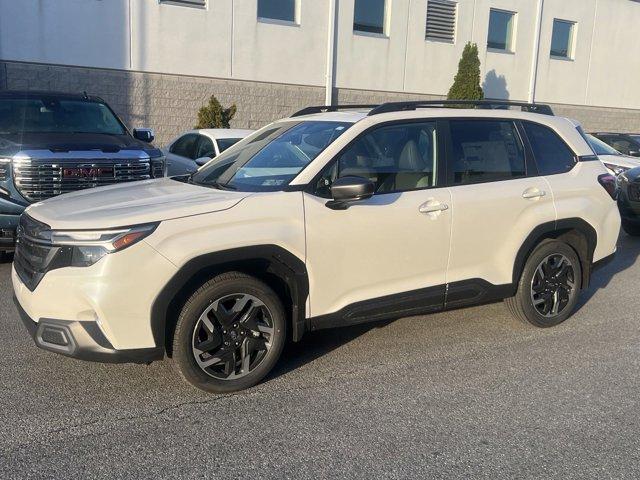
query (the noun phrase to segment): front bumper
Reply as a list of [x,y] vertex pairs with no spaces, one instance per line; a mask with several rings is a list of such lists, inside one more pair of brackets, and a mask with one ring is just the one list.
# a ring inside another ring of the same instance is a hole
[[78,359],[104,363],[149,363],[163,358],[165,351],[161,348],[151,348],[120,350],[115,350],[95,322],[87,321],[74,321],[51,319],[40,319],[39,323],[31,319],[14,296],[14,301],[22,321],[30,335],[34,340],[37,346],[43,349]]

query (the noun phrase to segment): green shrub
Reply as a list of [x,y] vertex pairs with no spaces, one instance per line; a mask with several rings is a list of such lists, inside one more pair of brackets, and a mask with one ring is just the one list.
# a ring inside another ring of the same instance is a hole
[[193,128],[197,129],[220,128],[230,128],[230,122],[236,112],[236,106],[234,103],[231,107],[224,109],[220,103],[214,95],[212,95],[207,105],[201,107],[198,113],[198,124]]
[[468,42],[465,46],[459,63],[457,75],[455,75],[454,82],[449,91],[447,98],[451,100],[480,100],[484,99],[484,94],[480,84],[480,62],[478,54],[478,49],[475,43]]

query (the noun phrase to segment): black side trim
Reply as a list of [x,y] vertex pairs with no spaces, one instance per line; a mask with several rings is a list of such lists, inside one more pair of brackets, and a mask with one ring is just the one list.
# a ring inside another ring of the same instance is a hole
[[169,332],[167,330],[169,317],[178,312],[172,311],[173,301],[180,301],[180,294],[189,294],[207,279],[219,272],[230,270],[240,270],[250,274],[263,273],[277,277],[285,283],[291,300],[292,334],[294,341],[298,341],[309,327],[305,318],[305,306],[309,291],[308,275],[304,262],[296,256],[281,247],[274,245],[258,245],[204,254],[192,259],[180,268],[154,300],[151,310],[151,327],[156,345],[164,347]]
[[94,322],[85,322],[54,319],[40,319],[37,323],[29,317],[14,295],[13,299],[22,321],[30,335],[38,347],[42,349],[74,358],[87,361],[106,363],[149,363],[156,360],[161,360],[164,356],[164,348],[152,348],[117,350],[113,347]]
[[317,330],[355,325],[383,320],[400,318],[415,315],[432,313],[438,311],[494,302],[515,295],[516,284],[494,285],[482,279],[477,278],[444,285],[435,286],[358,302],[347,306],[337,312],[310,318],[311,330]]
[[600,161],[598,157],[595,155],[585,155],[581,156],[578,156],[578,161],[581,162],[596,161]]
[[[525,240],[517,253],[513,268],[512,283],[516,286],[527,259],[537,244],[545,238],[561,238],[571,245],[578,253],[580,257],[583,274],[582,283],[582,288],[586,288],[589,284],[594,251],[597,243],[597,234],[594,228],[584,220],[580,218],[567,218],[542,224],[536,227]],[[572,230],[576,230],[583,234],[586,241],[586,245],[582,245],[579,236],[570,234]]]
[[454,282],[447,285],[445,304],[445,309],[451,309],[494,302],[513,296],[516,292],[517,284],[513,284],[495,285],[483,279],[473,279],[462,281]]
[[387,319],[399,318],[438,311],[444,308],[445,285],[439,285],[422,289],[390,295],[374,299],[357,302],[347,306],[336,312],[311,318],[310,322],[311,330],[315,330],[354,325]]

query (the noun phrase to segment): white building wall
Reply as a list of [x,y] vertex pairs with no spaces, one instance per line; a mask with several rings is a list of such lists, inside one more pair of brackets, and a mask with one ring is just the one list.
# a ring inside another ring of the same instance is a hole
[[[209,0],[206,9],[160,4],[158,0],[0,0],[0,60],[91,67],[322,87],[326,84],[327,38],[329,23],[329,0],[298,0],[298,19],[292,25],[257,21],[257,0]],[[527,100],[529,96],[538,0],[459,0],[455,44],[425,40],[426,0],[389,0],[386,31],[383,37],[353,33],[354,0],[336,0],[338,5],[337,44],[335,83],[336,88],[415,94],[445,95],[451,85],[463,47],[468,40],[476,42],[479,48],[483,86],[488,97]],[[544,0],[535,96],[538,102],[640,109],[640,91],[634,83],[640,72],[640,44],[637,33],[640,22],[640,2],[629,0]],[[487,51],[486,45],[490,7],[517,12],[514,54]],[[554,17],[576,22],[575,58],[571,60],[551,59],[549,53]]]

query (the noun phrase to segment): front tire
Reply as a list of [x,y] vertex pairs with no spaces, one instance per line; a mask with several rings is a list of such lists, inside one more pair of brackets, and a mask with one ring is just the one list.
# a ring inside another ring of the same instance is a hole
[[173,360],[181,376],[188,382],[200,389],[214,393],[227,393],[252,387],[265,377],[277,362],[284,346],[286,337],[286,316],[279,298],[267,285],[255,278],[239,272],[228,272],[212,278],[191,295],[180,312],[173,339]]
[[640,225],[628,222],[623,220],[622,223],[622,228],[628,235],[633,236],[640,236]]
[[515,296],[505,299],[505,303],[514,317],[520,320],[542,328],[558,325],[567,319],[572,313],[578,300],[582,274],[580,262],[576,253],[568,244],[555,240],[546,240],[537,246],[528,258],[521,275]]

